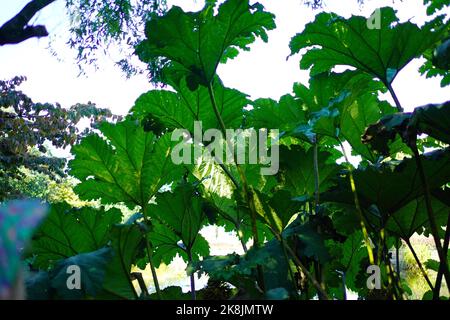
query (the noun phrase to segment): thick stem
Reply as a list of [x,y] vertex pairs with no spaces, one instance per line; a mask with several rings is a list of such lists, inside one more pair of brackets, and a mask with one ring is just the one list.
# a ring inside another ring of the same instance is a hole
[[446,280],[448,286],[450,286],[450,273],[447,261],[446,254],[444,251],[440,241],[438,228],[433,211],[431,200],[431,196],[429,186],[425,174],[422,162],[416,145],[409,145],[414,154],[414,156],[419,173],[420,178],[424,188],[425,193],[425,197],[426,211],[427,213],[431,231],[433,237],[440,261],[440,263],[443,267],[443,273]]
[[355,206],[357,210],[360,220],[361,229],[363,234],[368,254],[370,264],[375,266],[375,262],[372,248],[367,229],[365,224],[364,219],[363,213],[360,205],[353,174],[353,170],[350,162],[348,158],[344,147],[341,141],[338,140],[344,156],[347,166],[349,174],[349,178],[352,192],[353,194]]
[[[445,268],[445,266],[441,263],[439,266],[438,274],[437,275],[433,293],[433,298],[434,300],[438,300],[440,296],[440,292],[442,281],[443,276]],[[448,252],[450,239],[450,213],[448,216],[446,230],[444,240],[443,248],[444,254],[448,256]]]
[[146,245],[147,253],[147,254],[149,261],[150,266],[153,280],[156,292],[159,300],[161,300],[162,299],[161,292],[158,279],[157,276],[156,270],[154,266],[153,259],[152,249],[151,247],[148,239],[146,235],[145,238]]
[[[285,260],[287,264],[288,271],[292,281],[295,292],[297,293],[297,285],[295,277],[293,272],[291,268],[288,256],[285,245],[284,240],[282,236],[280,236],[280,240],[284,256]],[[298,297],[298,293],[296,296]]]
[[[394,300],[399,300],[403,298],[402,290],[399,279],[398,274],[396,274],[391,263],[389,253],[387,249],[385,233],[384,229],[383,228],[381,234],[382,240],[382,249],[381,253],[385,264],[387,266],[388,278],[389,283],[393,290],[393,296]],[[384,226],[384,221],[383,224]]]
[[[156,270],[154,266],[153,259],[153,253],[150,242],[146,233],[144,233],[144,237],[146,245],[147,257],[149,261],[150,266],[153,280],[158,299],[162,300],[161,292],[157,275]],[[147,206],[144,205],[142,209],[145,223],[149,226],[150,225],[150,221],[148,219],[147,210]]]
[[433,286],[427,274],[414,249],[412,245],[411,244],[409,239],[408,238],[405,242],[413,255],[414,258],[423,276],[431,290],[433,290]]
[[317,136],[315,136],[314,139],[314,165],[313,163],[314,171],[315,191],[315,209],[317,213],[317,208],[319,204],[320,198],[320,193],[319,195],[320,189],[320,184],[319,186],[320,180],[318,164],[318,149]]
[[241,243],[241,245],[245,254],[246,253],[248,252],[248,249],[244,241],[240,236],[239,239]]
[[[239,165],[236,160],[236,156],[234,152],[231,153],[234,154],[234,161],[242,182],[244,197],[250,210],[251,214],[251,218],[253,238],[253,244],[257,249],[259,246],[259,238],[257,230],[256,219],[257,215],[255,205],[253,199],[253,193],[249,188],[247,180],[245,175],[242,169]],[[211,103],[215,114],[221,128],[222,133],[225,137],[227,146],[230,151],[233,151],[233,146],[231,142],[226,137],[226,129],[225,124],[218,109],[213,88],[212,83],[208,83],[208,91]],[[257,265],[258,280],[260,286],[263,291],[265,291],[264,278],[261,265]]]
[[237,231],[237,235],[239,239],[243,249],[244,253],[247,253],[248,249],[244,240],[243,237],[242,231],[240,230],[240,226],[239,224],[235,224],[235,227]]
[[[231,173],[228,169],[224,164],[219,162],[219,165],[221,168],[230,179],[237,189],[238,187],[239,189],[239,185],[236,179]],[[216,160],[217,162],[217,157]]]
[[[191,297],[193,299],[191,300],[196,300],[196,296],[195,281],[195,273],[192,273],[190,276]],[[192,258],[191,248],[188,248],[187,251],[188,256],[189,264],[192,264],[193,261]]]
[[[315,278],[322,288],[324,287],[324,285],[322,277],[322,269],[320,264],[318,261],[314,261],[313,263]],[[319,300],[323,300],[324,299],[321,293],[319,291],[318,296]]]
[[[256,222],[256,212],[254,206],[251,202],[254,202],[250,198],[250,192],[246,178],[244,173],[242,169],[237,162],[235,158],[234,160],[235,164],[241,179],[243,186],[244,196],[249,206],[250,210],[252,214],[251,221],[252,219],[252,225],[254,240],[254,244],[257,248],[259,245],[259,238],[257,233]],[[222,133],[225,137],[227,146],[230,151],[233,151],[234,147],[233,148],[232,142],[226,139],[226,129],[225,124],[218,109],[212,84],[208,84],[208,90],[212,106],[217,119],[221,128]],[[235,155],[234,151],[231,153]]]
[[388,280],[389,284],[393,291],[393,299],[395,300],[399,300],[403,298],[401,289],[397,280],[397,278],[391,264],[388,262],[387,264],[386,262],[386,267],[388,275]]
[[384,228],[381,228],[380,233],[380,237],[378,247],[377,255],[376,260],[378,265],[380,266],[382,261],[384,249],[385,233]]
[[342,276],[343,293],[343,300],[347,300],[346,284],[346,277],[345,272],[342,272],[341,276]]
[[[315,187],[315,193],[314,191],[315,200],[314,211],[317,216],[319,214],[320,194],[320,181],[318,161],[318,137],[319,136],[315,135],[313,141],[313,153],[314,151],[313,158],[314,177]],[[318,261],[314,261],[314,267],[316,278],[323,288],[325,287],[324,279],[323,274],[323,269],[321,265]],[[321,234],[320,224],[317,228],[317,233]],[[323,300],[322,296],[319,292],[319,300]]]
[[240,218],[239,213],[239,208],[237,208],[238,213],[238,217],[235,219],[231,217],[227,214],[220,210],[219,211],[219,215],[220,215],[226,220],[232,222],[236,230],[237,234],[237,236],[242,246],[244,253],[247,253],[248,249],[244,240],[244,238],[243,234],[241,230],[241,222],[239,222]]
[[226,137],[226,128],[225,124],[217,107],[214,90],[212,85],[211,82],[208,86],[208,91],[213,109],[213,110],[221,128],[224,137]]
[[394,90],[393,89],[391,84],[390,83],[387,87],[396,105],[397,109],[399,112],[403,112],[404,111],[396,94]]
[[296,254],[290,246],[284,242],[281,244],[283,244],[287,251],[291,256],[293,259],[295,263],[302,271],[305,275],[311,282],[322,296],[324,300],[329,300],[329,298],[327,294],[319,283],[311,274],[308,270],[303,264],[297,256]]
[[[250,208],[251,216],[252,230],[254,238],[254,243],[253,245],[257,248],[260,246],[259,237],[257,230],[257,226],[256,221],[257,216],[256,209],[254,201],[254,195],[252,191],[247,189],[247,191],[245,191],[246,197],[247,202]],[[247,183],[243,184],[246,185],[246,184]]]
[[146,286],[145,282],[143,278],[142,273],[138,272],[134,272],[132,273],[131,274],[131,279],[133,280],[137,280],[140,288],[143,295],[147,297],[149,296],[148,290]]

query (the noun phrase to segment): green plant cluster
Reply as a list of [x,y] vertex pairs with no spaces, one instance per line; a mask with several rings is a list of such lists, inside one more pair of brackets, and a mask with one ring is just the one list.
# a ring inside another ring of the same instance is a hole
[[[250,99],[246,94],[224,86],[217,74],[218,65],[234,58],[258,38],[268,42],[268,32],[276,27],[274,17],[259,4],[250,5],[248,0],[228,0],[219,6],[210,0],[200,12],[186,12],[175,6],[161,16],[150,19],[146,26],[146,39],[137,45],[136,54],[144,63],[161,65],[159,81],[170,87],[152,90],[141,96],[123,122],[101,124],[99,133],[89,135],[71,149],[74,157],[69,164],[70,174],[81,182],[73,189],[82,200],[99,200],[103,206],[121,204],[139,212],[125,221],[118,209],[73,208],[64,204],[52,204],[50,214],[35,236],[27,256],[32,270],[27,282],[29,296],[33,298],[148,299],[186,299],[180,288],[162,288],[155,271],[161,263],[170,263],[177,254],[188,263],[187,276],[191,277],[191,298],[211,297],[211,293],[197,296],[194,273],[204,273],[220,287],[227,283],[235,287],[233,298],[273,299],[346,299],[346,290],[354,291],[362,299],[406,299],[410,290],[397,265],[392,265],[392,255],[404,241],[414,253],[410,238],[415,233],[433,236],[440,261],[428,265],[415,261],[430,286],[425,298],[439,299],[442,282],[450,283],[450,273],[448,264],[450,179],[450,101],[418,107],[412,112],[405,112],[391,85],[397,75],[411,61],[441,45],[449,35],[449,24],[442,15],[420,27],[410,22],[400,23],[394,10],[388,7],[380,8],[380,30],[367,28],[367,17],[353,16],[347,19],[331,13],[321,13],[291,40],[290,46],[293,58],[302,51],[300,68],[311,70],[309,84],[295,83],[292,91],[278,99]],[[172,130],[179,128],[192,132],[194,121],[202,121],[204,129],[280,129],[280,170],[275,176],[260,175],[260,165],[240,164],[220,164],[202,159],[190,165],[175,165],[169,156],[176,143],[170,137]],[[210,256],[209,245],[199,231],[211,223],[236,233],[242,244],[244,255]],[[150,264],[156,294],[149,295],[142,280],[139,295],[133,282],[140,274],[130,273],[133,265],[143,268]],[[69,264],[81,267],[82,290],[68,290],[66,268]],[[380,266],[382,289],[369,290],[367,286],[367,268],[370,264]],[[379,93],[390,92],[396,105],[380,100]],[[351,162],[347,144],[360,160],[357,166]],[[437,272],[436,282],[429,279],[427,266]],[[348,70],[338,73],[332,70],[337,65],[350,66]]]

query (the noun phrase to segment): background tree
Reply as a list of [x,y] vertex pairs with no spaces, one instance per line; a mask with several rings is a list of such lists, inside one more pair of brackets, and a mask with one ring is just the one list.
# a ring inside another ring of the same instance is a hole
[[[112,115],[108,109],[97,108],[94,103],[77,104],[67,109],[58,104],[42,103],[35,103],[17,87],[27,78],[23,77],[16,77],[7,81],[0,81],[0,182],[1,186],[0,201],[5,199],[18,197],[21,193],[15,182],[26,175],[22,168],[49,176],[54,180],[65,176],[64,170],[67,159],[55,157],[47,147],[51,146],[57,148],[65,148],[72,145],[79,139],[95,128],[98,123],[108,119],[113,120],[119,118]],[[89,126],[82,132],[79,125],[82,119],[89,121]]]

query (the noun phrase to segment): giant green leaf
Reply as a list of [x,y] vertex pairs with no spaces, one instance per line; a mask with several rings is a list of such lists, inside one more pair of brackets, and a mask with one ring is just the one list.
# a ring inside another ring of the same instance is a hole
[[[342,106],[342,109],[340,117],[340,133],[344,139],[348,141],[355,153],[372,162],[376,162],[377,154],[366,144],[362,143],[362,137],[367,127],[380,119],[384,115],[392,113],[395,110],[386,102],[379,101],[374,95],[364,95],[350,104]],[[401,148],[401,142],[398,138],[391,147],[391,153],[394,153]]]
[[[375,81],[368,75],[359,71],[346,71],[342,73],[326,72],[311,77],[308,87],[300,83],[294,84],[294,91],[296,98],[303,102],[302,107],[307,116],[305,120],[296,122],[289,134],[311,143],[316,140],[320,141],[327,136],[332,138],[331,143],[337,144],[336,138],[340,136],[342,118],[350,119],[346,109],[357,101],[361,104],[366,105],[366,99],[371,100],[375,99],[375,94],[379,91],[383,91],[383,85],[380,81]],[[352,142],[360,143],[360,137],[352,136]],[[354,131],[354,127],[344,126],[344,129]],[[361,127],[356,129],[360,131]]]
[[170,183],[179,177],[182,168],[173,164],[171,157],[171,151],[174,144],[169,134],[157,138],[152,132],[144,132],[143,128],[131,120],[127,120],[117,124],[104,123],[100,129],[106,140],[98,135],[91,135],[83,139],[81,143],[73,147],[72,151],[76,158],[69,162],[70,173],[82,182],[74,188],[80,197],[87,200],[100,199],[103,204],[125,203],[128,207],[133,208],[138,205],[142,207],[147,205],[149,201],[162,186]]
[[215,13],[216,1],[207,1],[205,7],[200,12],[184,12],[181,8],[174,6],[164,16],[152,18],[146,25],[146,33],[147,39],[139,44],[136,51],[142,61],[149,62],[159,58],[167,61],[170,67],[174,67],[183,74],[188,76],[188,83],[193,90],[200,84],[208,85],[213,80],[219,63],[236,56],[239,49],[248,49],[248,45],[252,43],[257,36],[267,41],[267,30],[275,29],[274,16],[264,10],[263,6],[258,3],[249,6],[249,0],[229,0],[218,7],[216,15]]
[[296,219],[291,223],[288,226],[283,232],[283,237],[288,238],[293,236],[298,239],[297,245],[297,249],[299,256],[311,258],[323,263],[327,262],[330,258],[328,251],[325,245],[324,240],[325,236],[317,231],[317,225],[311,221],[303,222],[303,217],[299,214]]
[[[180,245],[180,238],[167,226],[161,223],[153,222],[152,225],[151,242],[154,249],[153,260],[155,267],[159,266],[163,263],[169,265],[178,254],[186,261],[188,260],[186,254],[184,250]],[[147,257],[144,257],[145,261],[140,261],[139,265],[143,262],[148,263]]]
[[[313,148],[309,148],[306,152],[301,146],[291,146],[291,150],[281,145],[280,152],[280,169],[279,176],[281,185],[295,195],[302,195],[307,194],[311,196],[315,193],[314,158],[314,152]],[[318,154],[318,161],[320,192],[327,190],[333,183],[332,178],[339,172],[339,166],[332,162],[330,153],[321,150]]]
[[445,13],[438,15],[434,15],[435,11],[440,10],[444,8],[448,8],[450,4],[448,0],[424,0],[424,4],[428,2],[427,14],[435,16],[425,24],[435,28],[440,28],[445,25],[447,26],[447,37],[443,37],[442,42],[428,49],[422,56],[426,59],[423,65],[419,68],[419,72],[426,75],[426,78],[441,76],[442,78],[440,84],[443,87],[450,85],[449,55],[450,33],[450,29],[448,26],[450,23]]
[[347,70],[341,73],[329,72],[325,72],[315,75],[310,78],[308,87],[300,83],[294,84],[293,90],[296,97],[303,101],[306,110],[310,112],[316,112],[326,107],[336,106],[343,101],[348,100],[352,101],[365,94],[371,93],[375,93],[379,91],[384,92],[385,90],[382,83],[374,80],[368,75],[360,71]]
[[[143,239],[142,234],[137,225],[119,225],[123,214],[117,209],[111,209],[107,211],[89,208],[71,209],[67,204],[53,204],[48,217],[36,234],[34,239],[31,253],[33,257],[33,266],[46,270],[52,266],[50,277],[52,287],[57,289],[58,295],[64,298],[81,298],[86,295],[113,298],[135,298],[134,289],[129,278],[132,263],[134,263]],[[82,275],[82,291],[73,292],[64,290],[65,280],[69,276],[65,272],[66,266],[75,265],[80,267]]]
[[303,203],[294,199],[289,191],[281,189],[274,192],[274,194],[269,197],[269,195],[264,193],[255,191],[253,195],[256,210],[263,222],[270,226],[272,232],[274,231],[280,234],[282,233],[284,228],[288,225],[292,217],[298,212],[303,205]]
[[288,190],[279,190],[269,199],[267,199],[267,204],[276,212],[280,219],[282,223],[283,230],[288,224],[295,213],[299,212],[300,208],[302,207],[302,203],[294,200],[291,194]]
[[138,258],[142,255],[142,251],[145,247],[144,243],[145,239],[142,232],[137,224],[124,224],[114,226],[111,232],[111,246],[114,251],[114,255],[107,267],[104,280],[102,296],[105,298],[116,299],[133,299],[137,298],[137,294],[132,282],[130,273],[132,266]]
[[[209,159],[202,157],[193,165],[187,166],[196,180],[201,181],[201,193],[205,200],[204,210],[210,220],[213,219],[217,225],[223,226],[226,231],[237,231],[245,243],[253,236],[250,218],[250,214],[240,194],[235,188],[229,177],[225,174],[222,168],[215,162]],[[264,176],[260,174],[260,165],[243,165],[240,166],[246,176],[248,184],[257,189],[265,192],[275,185],[277,180],[272,176]],[[259,235],[263,238],[263,232],[269,231],[258,221],[257,225]],[[225,165],[234,177],[239,177],[235,167],[231,165]]]
[[292,292],[292,279],[290,279],[290,274],[288,270],[288,265],[280,242],[274,239],[267,242],[260,248],[252,248],[244,255],[240,256],[234,253],[226,256],[216,256],[208,257],[199,262],[192,264],[191,271],[198,271],[207,273],[212,279],[225,281],[230,283],[238,288],[248,291],[253,296],[259,297],[260,289],[255,287],[256,281],[254,270],[258,264],[263,266],[265,277],[265,289],[269,290],[281,287],[285,288]]
[[[131,112],[140,119],[144,119],[150,115],[156,118],[165,126],[170,129],[186,129],[192,134],[194,131],[194,121],[202,121],[202,129],[206,130],[210,128],[220,128],[220,125],[215,114],[214,114],[208,89],[204,87],[200,87],[194,91],[189,90],[184,80],[176,87],[177,92],[166,90],[152,90],[140,96],[137,100]],[[242,122],[243,109],[248,103],[246,96],[238,91],[224,87],[219,81],[215,81],[213,88],[216,102],[220,114],[225,124],[226,128],[239,128]]]
[[[429,221],[424,195],[413,200],[389,216],[386,223],[386,229],[393,234],[397,235],[403,239],[407,240],[416,232],[420,234],[423,232],[422,227],[429,228]],[[436,219],[439,224],[445,225],[447,221],[446,217],[448,216],[450,208],[432,196],[431,206]],[[447,191],[447,197],[449,195]]]
[[283,95],[278,102],[272,99],[258,99],[252,102],[253,109],[248,112],[247,126],[257,129],[263,128],[268,129],[278,129],[281,131],[292,129],[293,125],[306,121],[304,112],[302,109],[302,101],[290,95]]
[[283,245],[278,241],[274,239],[265,243],[261,248],[249,251],[246,256],[246,260],[259,259],[253,256],[259,256],[259,258],[263,267],[265,280],[265,287],[266,291],[282,287],[288,290],[293,296],[293,280],[291,279],[289,270],[290,266],[284,254],[283,249],[284,251]]
[[[386,162],[379,165],[371,165],[364,168],[359,168],[353,172],[357,192],[361,203],[363,207],[368,208],[373,205],[376,205],[382,214],[392,214],[420,196],[424,195],[424,187],[420,178],[415,159],[410,158],[406,158],[401,161],[396,161]],[[436,150],[420,156],[424,171],[430,190],[437,189],[450,181],[450,154],[449,150]],[[322,195],[322,200],[353,205],[354,201],[347,176],[340,178],[338,187]]]
[[424,133],[447,144],[450,144],[450,100],[441,104],[431,104],[420,107],[414,109],[413,116],[411,122],[416,125],[419,132]]
[[449,128],[450,124],[450,102],[446,102],[441,104],[431,104],[415,108],[413,112],[404,113],[388,114],[375,123],[368,126],[362,138],[363,142],[369,144],[376,150],[387,155],[389,154],[389,150],[392,146],[391,141],[400,137],[408,146],[415,145],[418,135],[424,133],[447,144],[450,143],[450,132]]
[[307,24],[303,32],[298,34],[292,39],[290,46],[292,54],[297,53],[302,49],[317,46],[304,54],[300,65],[302,69],[309,69],[312,65],[311,76],[322,72],[331,70],[334,66],[341,65],[351,66],[364,71],[380,79],[388,87],[401,69],[413,59],[418,57],[431,46],[445,37],[446,31],[445,25],[435,31],[428,24],[421,28],[410,22],[399,23],[393,8],[386,7],[374,12],[373,17],[380,19],[380,25],[372,28],[367,18],[362,16],[353,16],[347,19],[332,13],[319,13],[314,22]]
[[69,258],[78,254],[96,251],[107,244],[109,237],[109,232],[113,225],[120,222],[122,215],[120,211],[116,209],[111,209],[107,211],[94,209],[86,207],[81,209],[72,209],[66,204],[53,204],[48,216],[36,233],[32,245],[31,253],[34,257],[33,266],[45,269],[53,265],[60,260]]
[[[93,252],[83,253],[68,258],[60,261],[51,272],[51,285],[57,292],[59,298],[72,300],[85,298],[86,296],[95,298],[102,289],[105,278],[105,272],[113,254],[111,248],[104,247]],[[74,288],[69,288],[67,284],[71,282],[69,278],[72,274],[69,267],[74,266],[79,267],[80,283],[80,289]]]
[[335,108],[330,107],[326,107],[321,109],[318,111],[312,113],[311,116],[312,118],[309,123],[312,131],[317,135],[322,136],[326,136],[334,138],[337,138],[339,134],[338,128],[339,120],[339,110]]
[[[180,238],[170,227],[154,221],[151,236],[151,241],[154,249],[153,261],[156,267],[162,263],[169,265],[178,254],[185,262],[189,262],[189,258],[186,246],[181,242]],[[192,257],[192,261],[198,261],[201,257],[205,257],[209,255],[210,251],[209,245],[206,239],[199,233],[195,238],[194,242],[190,249],[190,253]]]
[[370,99],[368,97],[363,105],[360,101],[356,101],[345,108],[342,113],[340,121],[340,127],[343,131],[341,133],[350,144],[356,153],[373,162],[377,159],[370,147],[362,143],[361,138],[367,126],[372,123],[378,121],[381,115],[377,104],[376,103],[375,98]]
[[364,270],[361,262],[367,259],[367,251],[364,245],[364,239],[361,231],[357,231],[348,237],[344,243],[342,247],[342,253],[341,257],[339,261],[342,266],[342,270],[345,274],[345,283],[348,288],[355,291],[358,291],[357,278],[359,276],[367,270]]
[[[380,101],[375,93],[380,89],[380,82],[372,81],[368,75],[346,70],[343,74],[323,73],[311,78],[310,83],[310,88],[305,88],[298,84],[293,89],[297,91],[297,95],[306,101],[306,109],[310,110],[307,122],[301,123],[289,134],[312,143],[316,138],[320,142],[322,137],[331,137],[337,144],[337,139],[346,140],[351,145],[353,152],[372,162],[376,161],[378,156],[371,148],[362,142],[362,137],[367,127],[386,115],[392,114],[395,110],[390,104],[384,101]],[[392,154],[406,149],[398,138],[390,148]]]
[[158,194],[156,198],[156,205],[151,205],[149,209],[151,216],[155,217],[161,222],[170,228],[179,238],[183,243],[187,250],[191,249],[195,242],[199,232],[204,224],[206,217],[202,209],[202,199],[196,188],[187,183],[179,184],[172,193],[170,191]]
[[[98,250],[92,252],[82,253],[59,261],[53,269],[48,271],[41,271],[34,273],[28,274],[25,282],[27,293],[27,299],[36,300],[65,299],[73,300],[77,299],[95,298],[101,292],[105,278],[105,272],[108,264],[112,258],[113,252],[110,247],[103,247]],[[67,284],[73,284],[76,276],[80,276],[79,280],[80,288],[70,288]]]

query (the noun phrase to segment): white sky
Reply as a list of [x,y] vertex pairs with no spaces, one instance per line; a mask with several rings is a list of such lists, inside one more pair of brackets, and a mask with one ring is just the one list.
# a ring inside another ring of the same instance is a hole
[[[49,48],[49,38],[31,39],[19,44],[0,47],[0,79],[7,79],[19,74],[29,77],[21,89],[34,100],[42,102],[59,102],[64,106],[91,101],[102,107],[110,108],[114,113],[125,114],[131,108],[138,96],[151,88],[145,76],[137,76],[127,80],[110,57],[106,56],[100,59],[100,70],[88,72],[87,76],[78,77],[78,69],[75,63],[75,52],[66,47],[68,20],[65,14],[64,0],[60,0],[39,12],[34,22],[45,24],[51,35],[51,46],[58,52],[58,57],[53,57]],[[302,30],[306,23],[313,20],[315,12],[303,5],[301,0],[260,0],[267,10],[276,15],[277,29],[269,32],[269,44],[258,41],[253,44],[251,52],[243,52],[235,59],[219,67],[219,74],[226,85],[240,90],[254,97],[266,97],[277,98],[283,94],[290,93],[294,82],[308,83],[308,72],[299,70],[299,54],[285,61],[290,52],[288,45],[291,37]],[[439,78],[426,79],[418,74],[419,61],[415,60],[402,71],[394,82],[394,87],[403,106],[408,110],[424,104],[442,102],[450,98],[450,88],[445,89],[439,88]],[[391,5],[393,1],[367,0],[361,11],[355,0],[325,0],[327,4],[326,10],[336,12],[344,16],[361,13],[367,16],[378,6]],[[412,18],[412,22],[421,23],[426,16],[421,0],[405,0],[401,2],[397,0],[394,5],[399,11],[399,16],[403,20]],[[16,14],[29,0],[0,0],[0,25]],[[195,10],[202,7],[204,1],[196,0],[169,0],[169,3],[178,5],[187,10]]]

